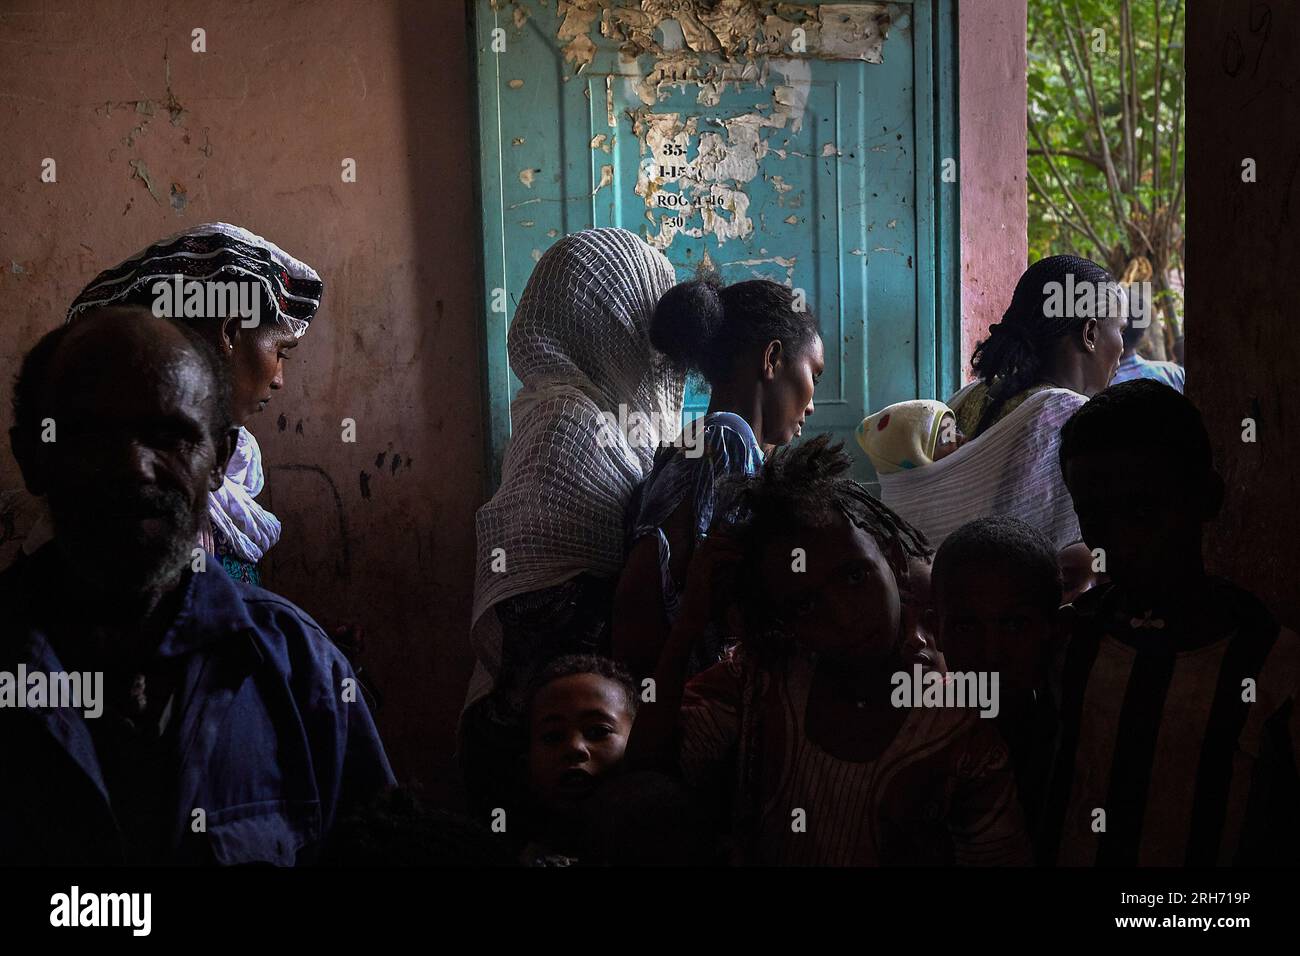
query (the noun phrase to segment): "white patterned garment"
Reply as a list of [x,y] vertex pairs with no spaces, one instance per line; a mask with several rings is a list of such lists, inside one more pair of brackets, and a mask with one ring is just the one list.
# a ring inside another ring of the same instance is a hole
[[[879,476],[882,501],[924,534],[935,549],[957,528],[979,517],[1010,514],[1042,532],[1059,550],[1081,539],[1077,519],[1061,473],[1058,457],[1061,427],[1087,398],[1069,389],[1049,388],[1032,394],[1011,413],[948,456],[927,466]],[[958,392],[947,404],[954,405],[963,392]]]
[[[478,661],[466,705],[489,692],[501,663],[501,629],[492,607],[505,599],[563,583],[584,572],[613,579],[623,566],[625,513],[633,491],[650,471],[657,443],[674,438],[680,426],[685,375],[670,368],[649,345],[649,326],[657,300],[677,281],[669,260],[633,233],[620,229],[595,229],[563,237],[542,255],[522,294],[508,336],[509,362],[522,387],[511,406],[512,436],[504,454],[500,490],[476,513],[477,550],[472,639]],[[631,423],[635,412],[653,440],[629,443],[622,429],[607,427],[605,415]]]
[[281,524],[276,516],[263,508],[253,499],[261,492],[265,484],[260,448],[254,436],[242,426],[238,433],[237,445],[226,470],[221,488],[209,494],[207,512],[214,528],[222,532],[240,559],[256,565],[281,536]]

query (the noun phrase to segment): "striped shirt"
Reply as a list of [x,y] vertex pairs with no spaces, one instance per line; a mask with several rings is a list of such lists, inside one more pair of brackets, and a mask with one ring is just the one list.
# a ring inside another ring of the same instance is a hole
[[[805,733],[805,719],[815,664],[796,655],[783,672],[756,677],[731,657],[698,675],[688,684],[681,716],[681,768],[688,784],[702,791],[734,778],[746,764],[742,728],[751,725],[744,712],[745,700],[756,700],[758,723],[757,819],[743,855],[747,863],[782,865],[873,865],[935,863],[1002,865],[1028,863],[1030,852],[1007,753],[990,720],[980,719],[974,711],[938,708],[911,710],[894,739],[877,758],[864,763],[840,759],[820,748]],[[756,694],[745,683],[759,680]]]
[[1107,584],[1081,597],[1069,610],[1071,635],[1057,670],[1062,730],[1044,812],[1042,858],[1064,865],[1181,866],[1297,862],[1297,700],[1300,689],[1300,637],[1278,625],[1253,595],[1213,578],[1207,584],[1211,614],[1198,616],[1195,639],[1190,625],[1139,618],[1124,613],[1117,587]]

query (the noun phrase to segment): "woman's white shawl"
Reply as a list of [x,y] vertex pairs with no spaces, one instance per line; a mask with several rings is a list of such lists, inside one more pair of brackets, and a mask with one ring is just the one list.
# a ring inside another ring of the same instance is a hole
[[985,516],[1012,515],[1040,530],[1059,550],[1081,539],[1078,522],[1061,473],[1058,457],[1061,427],[1087,398],[1069,389],[1055,388],[1036,392],[1004,418],[948,456],[925,467],[880,476],[881,498],[887,505],[925,534],[936,549],[951,532],[968,522]]
[[[509,363],[523,385],[511,406],[512,435],[504,455],[500,488],[476,515],[476,572],[471,637],[477,659],[466,705],[490,691],[501,664],[501,632],[494,605],[513,596],[557,585],[587,571],[613,579],[624,565],[624,515],[633,491],[649,472],[658,442],[671,440],[679,431],[685,378],[660,360],[648,341],[650,321],[659,298],[675,283],[675,272],[665,256],[625,229],[596,229],[563,237],[541,257],[523,292],[508,335]],[[626,422],[640,438],[630,445],[624,428],[610,425]]]

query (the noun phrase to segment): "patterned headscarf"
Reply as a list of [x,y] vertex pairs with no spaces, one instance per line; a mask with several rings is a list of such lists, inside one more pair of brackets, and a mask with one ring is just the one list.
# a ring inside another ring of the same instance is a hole
[[116,266],[99,274],[77,297],[68,310],[68,322],[90,308],[152,298],[151,289],[156,282],[173,280],[178,275],[185,282],[253,280],[263,288],[262,303],[270,308],[276,320],[301,338],[319,307],[323,287],[318,273],[269,241],[241,227],[219,222],[195,226],[155,243]]
[[942,423],[945,416],[955,416],[951,409],[942,402],[931,400],[912,400],[893,404],[863,419],[855,433],[858,444],[867,454],[878,475],[889,474],[932,464],[941,437]]

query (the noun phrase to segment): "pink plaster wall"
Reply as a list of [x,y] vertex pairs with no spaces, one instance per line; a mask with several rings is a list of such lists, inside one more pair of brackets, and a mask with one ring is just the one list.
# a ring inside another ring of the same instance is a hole
[[1005,310],[1018,279],[1027,264],[1026,117],[1026,0],[958,0],[958,66],[961,250],[962,382],[973,377],[968,363],[974,348]]
[[[355,620],[367,630],[370,658],[386,698],[378,723],[400,777],[419,777],[438,791],[446,785],[455,723],[471,664],[466,635],[470,599],[474,510],[481,501],[483,446],[480,382],[472,94],[463,3],[378,0],[255,3],[202,0],[13,1],[0,11],[0,197],[0,361],[7,382],[21,354],[61,320],[69,300],[96,272],[189,223],[226,219],[267,235],[323,273],[323,309],[287,367],[287,386],[252,425],[269,467],[267,501],[284,522],[284,541],[269,556],[266,582],[328,625]],[[0,561],[7,562],[34,516],[8,453],[0,455]],[[340,175],[343,157],[357,160],[358,182],[345,185]],[[39,181],[42,158],[57,160],[57,184]],[[358,443],[341,442],[340,420],[356,419]],[[191,53],[191,29],[207,31],[207,53]],[[132,159],[147,167],[157,199],[133,173]],[[168,71],[174,100],[184,109],[174,124],[168,111]]]

